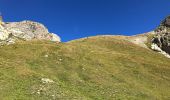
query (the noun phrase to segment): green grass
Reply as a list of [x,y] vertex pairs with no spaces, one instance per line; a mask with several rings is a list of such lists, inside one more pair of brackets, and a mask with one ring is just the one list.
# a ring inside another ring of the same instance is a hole
[[[0,98],[3,100],[52,100],[99,100],[170,100],[170,59],[168,59],[162,55],[147,49],[143,48],[124,40],[114,37],[92,37],[90,38],[71,41],[67,43],[61,43],[57,44],[52,42],[46,41],[34,41],[20,42],[12,45],[0,47]],[[55,82],[46,84],[41,82],[41,78],[47,78],[51,79]],[[39,89],[41,93],[37,93]],[[49,57],[45,57],[46,54]]]

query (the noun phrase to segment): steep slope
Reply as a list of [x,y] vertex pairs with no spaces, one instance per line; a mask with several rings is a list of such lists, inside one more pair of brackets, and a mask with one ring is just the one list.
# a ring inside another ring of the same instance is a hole
[[82,100],[98,99],[105,100],[127,100],[125,99],[134,100],[168,100],[170,97],[170,60],[162,55],[146,48],[144,48],[132,43],[120,36],[97,36],[93,37],[87,38],[71,41],[67,43],[61,43],[57,44],[49,41],[29,41],[19,42],[15,44],[9,45],[4,46],[0,48],[0,61],[0,98],[4,100],[14,99],[33,100],[54,100],[58,99],[65,100],[71,100],[75,99]]

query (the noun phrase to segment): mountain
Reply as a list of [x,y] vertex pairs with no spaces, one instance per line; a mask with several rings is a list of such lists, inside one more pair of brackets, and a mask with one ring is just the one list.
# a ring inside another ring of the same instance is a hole
[[47,40],[60,42],[60,37],[53,33],[49,33],[48,29],[43,25],[37,22],[29,21],[23,21],[21,22],[6,22],[8,23],[1,22],[0,25],[0,43],[1,45],[6,44],[12,44],[16,42],[14,41],[21,40],[26,40],[26,41],[35,39],[40,40]]
[[[38,38],[34,39],[26,39],[15,37],[14,39],[18,39],[15,43],[8,45],[4,45],[0,47],[0,98],[3,100],[11,100],[15,99],[20,100],[170,100],[170,59],[160,53],[164,53],[168,54],[168,52],[163,49],[155,39],[159,37],[164,37],[164,32],[160,33],[156,31],[157,29],[151,32],[134,36],[109,36],[109,35],[89,37],[71,41],[64,43],[58,43],[51,41],[51,39]],[[155,47],[159,48],[161,51],[156,52]],[[23,35],[29,35],[24,31]],[[6,25],[5,27],[11,27],[11,25]],[[45,34],[40,32],[39,34]]]

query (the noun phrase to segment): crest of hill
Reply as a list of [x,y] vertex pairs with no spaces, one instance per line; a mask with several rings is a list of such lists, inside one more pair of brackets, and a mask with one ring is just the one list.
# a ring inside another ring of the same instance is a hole
[[151,40],[151,36],[152,36],[157,33],[153,32],[155,31],[150,31],[152,32],[149,32],[141,34],[131,36],[119,35],[101,35],[88,37],[75,40],[69,41],[71,42],[75,41],[84,40],[91,38],[93,38],[97,40],[99,38],[104,38],[110,40],[108,39],[112,39],[127,40],[125,41],[130,42],[139,46],[149,49],[148,45],[147,45]]
[[[146,49],[151,49],[160,53],[164,55],[169,58],[170,58],[170,16],[169,16],[167,17],[166,17],[156,29],[150,32],[145,33],[132,36],[115,35],[105,35],[89,37],[80,39],[81,40],[85,40],[89,38],[96,38],[96,39],[100,37],[104,37],[106,39],[114,39],[118,38],[121,39],[126,40],[141,47],[148,48]],[[75,41],[79,41],[77,40],[72,40]]]

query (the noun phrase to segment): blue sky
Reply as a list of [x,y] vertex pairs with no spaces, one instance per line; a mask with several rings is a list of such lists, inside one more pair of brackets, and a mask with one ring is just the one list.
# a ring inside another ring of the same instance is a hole
[[58,34],[62,39],[62,41],[67,41],[83,37],[90,36],[107,34],[112,35],[110,34],[132,35],[147,32],[152,30],[159,25],[160,21],[170,14],[170,0],[0,0],[0,10],[4,17],[4,21],[14,21],[31,20],[43,23],[47,28],[48,26],[49,31]]

